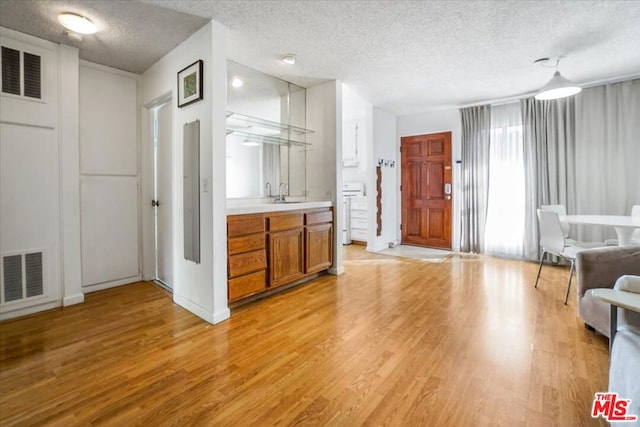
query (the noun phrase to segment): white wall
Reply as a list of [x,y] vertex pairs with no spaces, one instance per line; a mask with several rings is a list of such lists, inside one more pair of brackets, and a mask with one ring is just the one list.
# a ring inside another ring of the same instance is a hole
[[[216,323],[228,318],[230,313],[227,306],[226,239],[226,147],[225,139],[226,83],[226,30],[221,24],[211,21],[145,72],[142,81],[142,105],[151,105],[154,101],[172,94],[174,124],[173,147],[173,241],[174,301],[209,322]],[[200,214],[201,264],[184,260],[183,243],[183,169],[183,124],[200,119]],[[177,109],[176,72],[198,60],[204,60],[203,100]],[[151,145],[143,139],[144,193],[148,194],[150,162],[152,158]],[[151,206],[144,205],[142,214],[145,228],[152,227]],[[148,137],[149,126],[145,121],[143,137]],[[148,239],[143,247],[149,249]],[[147,229],[145,236],[150,234]]]
[[[458,109],[446,109],[442,110],[436,110],[424,113],[398,117],[397,120],[397,132],[396,151],[399,150],[400,142],[400,138],[404,136],[408,136],[452,131],[453,192],[452,197],[453,203],[452,222],[452,250],[459,250],[460,222],[461,167],[456,161],[461,159],[461,133],[462,129],[461,124],[460,114]],[[398,204],[397,217],[399,222],[401,216],[401,208],[400,199],[398,199]],[[396,170],[398,179],[400,179],[400,166],[398,161]]]
[[[388,247],[390,243],[399,240],[398,213],[399,198],[398,190],[399,186],[397,173],[398,167],[398,151],[396,143],[396,117],[374,107],[373,112],[373,149],[369,161],[372,172],[368,176],[368,186],[371,190],[368,199],[368,209],[370,213],[368,221],[369,242],[367,250],[379,251]],[[376,218],[377,209],[376,202],[376,167],[378,158],[395,162],[395,167],[381,166],[382,183],[381,188],[382,197],[381,201],[382,209],[381,214],[382,228],[380,236],[376,236],[377,223]]]
[[82,257],[82,283],[86,293],[115,285],[140,281],[140,259],[138,145],[138,76],[111,68],[82,61],[79,74],[80,136],[80,189]]
[[365,193],[369,195],[369,190],[375,190],[375,188],[369,188],[368,174],[373,166],[370,162],[373,144],[373,119],[372,106],[345,84],[342,84],[342,116],[343,128],[342,132],[343,138],[343,164],[352,166],[343,167],[343,182],[358,182],[365,183]]
[[336,81],[330,81],[307,89],[306,100],[307,128],[315,132],[308,136],[308,141],[312,144],[307,150],[307,188],[309,200],[331,200],[334,205],[334,263],[329,272],[333,274],[341,274],[343,270],[342,252],[343,252],[340,235],[342,228],[342,203],[337,203],[337,195],[341,195],[342,185],[342,154],[341,150],[342,144],[342,85]]
[[263,152],[263,145],[253,146],[247,146],[243,145],[244,138],[233,134],[227,135],[226,169],[227,185],[226,190],[227,197],[231,198],[254,197],[261,197],[263,193],[262,182],[263,164],[262,166]]
[[43,279],[44,295],[23,300],[0,304],[0,320],[60,306],[75,304],[84,300],[80,287],[79,244],[77,157],[78,142],[77,127],[78,94],[77,83],[78,49],[58,45],[4,28],[0,28],[0,43],[4,46],[40,55],[42,59],[42,99],[35,101],[2,93],[0,111],[0,237],[0,252],[2,256],[33,251],[43,251]]
[[80,171],[79,160],[80,156],[79,125],[79,52],[77,48],[68,46],[60,45],[59,80],[60,105],[59,109],[60,131],[60,176],[62,185],[60,199],[62,207],[62,249],[63,273],[62,277],[63,287],[63,305],[66,306],[84,302],[84,294],[82,290],[81,267],[80,194]]

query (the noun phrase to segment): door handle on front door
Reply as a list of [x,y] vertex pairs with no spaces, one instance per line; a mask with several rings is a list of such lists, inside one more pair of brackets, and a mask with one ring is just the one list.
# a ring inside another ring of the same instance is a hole
[[450,200],[451,198],[451,190],[452,192],[451,184],[449,183],[445,183],[444,186],[444,191],[446,200]]

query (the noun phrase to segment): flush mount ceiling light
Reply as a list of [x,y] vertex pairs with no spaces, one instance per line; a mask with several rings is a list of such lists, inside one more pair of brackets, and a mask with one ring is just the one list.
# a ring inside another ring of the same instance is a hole
[[293,54],[285,54],[287,55],[283,55],[281,58],[282,61],[288,64],[293,65],[296,63],[296,56]]
[[[557,57],[555,62],[555,66],[553,66],[556,70],[547,84],[541,88],[535,96],[535,99],[540,100],[548,100],[564,98],[579,93],[582,89],[573,82],[563,77],[558,70],[558,65],[561,57]],[[549,58],[542,58],[535,61],[534,63],[547,67],[552,60]]]
[[97,28],[95,24],[87,18],[83,16],[77,14],[71,13],[63,13],[58,15],[58,19],[59,23],[69,30],[77,33],[84,34],[92,34],[96,32]]
[[234,88],[238,88],[242,86],[244,84],[243,80],[237,77],[234,77],[232,80],[231,84]]

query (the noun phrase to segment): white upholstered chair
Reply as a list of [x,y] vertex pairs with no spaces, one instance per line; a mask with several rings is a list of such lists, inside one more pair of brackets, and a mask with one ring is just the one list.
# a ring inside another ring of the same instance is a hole
[[[552,205],[541,205],[541,210],[556,212],[560,216],[566,216],[567,214],[565,206],[561,204],[554,204]],[[570,226],[568,223],[561,223],[561,227],[563,231],[565,238],[568,238]]]
[[594,243],[588,243],[572,241],[568,243],[565,237],[557,212],[548,210],[538,209],[537,212],[539,226],[540,240],[540,244],[542,251],[535,287],[537,288],[544,259],[547,254],[554,255],[558,257],[567,259],[570,263],[570,273],[567,285],[567,289],[564,303],[566,306],[575,265],[576,256],[579,251],[584,249],[602,246],[604,244]]

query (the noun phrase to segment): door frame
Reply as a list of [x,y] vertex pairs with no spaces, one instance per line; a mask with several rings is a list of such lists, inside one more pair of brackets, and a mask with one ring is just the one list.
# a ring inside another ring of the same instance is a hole
[[[141,176],[140,207],[140,214],[142,239],[142,280],[153,281],[155,277],[155,224],[154,212],[151,206],[151,201],[154,197],[154,153],[153,143],[154,133],[153,129],[154,123],[154,116],[153,109],[160,105],[172,100],[172,93],[170,91],[143,105],[140,108],[140,134],[139,157]],[[172,115],[172,128],[175,128],[175,114]],[[175,129],[172,129],[172,141],[175,139]],[[174,148],[172,143],[172,158],[174,158]],[[175,239],[175,230],[171,230]],[[175,113],[175,108],[171,103],[173,111]]]

